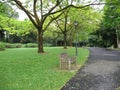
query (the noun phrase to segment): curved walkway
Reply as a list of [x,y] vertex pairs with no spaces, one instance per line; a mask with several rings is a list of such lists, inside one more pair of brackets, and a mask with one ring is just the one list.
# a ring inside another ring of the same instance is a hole
[[84,66],[77,72],[77,74],[66,83],[65,86],[63,86],[61,90],[116,90],[116,88],[120,87],[120,51],[116,50],[112,50],[99,48],[92,48],[88,49],[90,50],[90,56],[88,60]]

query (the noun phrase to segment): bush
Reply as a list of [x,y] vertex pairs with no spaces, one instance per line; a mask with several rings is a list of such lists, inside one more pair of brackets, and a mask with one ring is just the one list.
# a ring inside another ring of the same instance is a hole
[[51,47],[53,45],[49,43],[45,43],[44,46],[47,47]]
[[21,48],[22,46],[22,45],[18,43],[14,44],[9,43],[5,43],[5,47],[8,48]]
[[30,48],[35,48],[39,45],[35,43],[29,43],[25,45],[25,47]]
[[5,46],[4,43],[0,42],[0,51],[1,51],[5,50]]
[[8,48],[15,48],[15,46],[14,45],[9,43],[5,43],[5,47]]
[[20,43],[16,43],[15,45],[14,43],[14,47],[19,48],[23,47],[22,46]]

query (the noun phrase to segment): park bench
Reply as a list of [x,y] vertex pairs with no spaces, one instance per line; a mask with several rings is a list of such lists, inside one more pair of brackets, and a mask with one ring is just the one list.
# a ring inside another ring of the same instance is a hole
[[66,53],[61,53],[60,56],[60,69],[67,69],[71,70],[72,69],[72,65],[74,65],[75,68],[76,66],[76,57],[68,56],[68,54]]

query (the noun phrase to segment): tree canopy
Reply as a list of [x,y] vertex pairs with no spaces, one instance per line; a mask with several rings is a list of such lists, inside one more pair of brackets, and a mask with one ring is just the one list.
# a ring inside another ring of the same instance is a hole
[[[120,40],[119,42],[120,38],[120,21],[119,23],[120,19],[120,1],[118,0],[112,0],[114,1],[109,0],[105,0],[106,3],[105,4],[103,12],[104,14],[102,22],[101,20],[100,30],[99,28],[96,32],[92,33],[97,35],[96,41],[97,40],[100,45],[100,46],[107,47],[113,46],[114,48],[118,48],[120,45]],[[99,37],[99,41],[98,39]]]
[[[32,23],[36,28],[38,32],[38,53],[42,53],[44,52],[43,47],[43,36],[44,32],[45,32],[52,22],[58,18],[65,13],[67,9],[71,8],[82,9],[91,5],[100,5],[99,1],[93,0],[92,2],[91,0],[88,2],[83,1],[85,0],[78,1],[80,0],[43,0],[45,1],[41,0],[27,0],[23,1],[17,0],[4,0],[9,2],[6,3],[10,4],[15,5],[20,9],[26,13],[26,14],[29,18]],[[52,18],[50,17],[55,16]]]
[[104,30],[103,33],[103,40],[107,40],[108,42],[109,43],[115,47],[116,49],[118,46],[119,40],[118,42],[119,38],[120,26],[120,21],[119,23],[120,19],[120,1],[119,0],[109,1],[111,0],[106,0],[106,4],[104,8],[104,12],[103,23],[104,28],[102,29]]
[[10,4],[6,3],[4,3],[0,1],[0,15],[1,15],[5,17],[14,18],[18,18],[18,12],[15,11]]

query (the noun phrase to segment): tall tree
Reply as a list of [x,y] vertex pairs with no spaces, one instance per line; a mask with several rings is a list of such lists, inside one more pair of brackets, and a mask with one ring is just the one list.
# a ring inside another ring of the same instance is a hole
[[90,7],[87,7],[83,9],[70,8],[66,10],[65,11],[63,15],[57,19],[55,21],[56,26],[58,27],[63,35],[64,44],[64,48],[66,48],[66,44],[68,41],[70,46],[71,46],[74,39],[76,35],[75,32],[74,21],[77,21],[78,22],[77,31],[79,38],[79,40],[83,41],[84,38],[84,40],[86,39],[87,41],[88,33],[92,32],[98,28],[100,26],[98,26],[100,22],[101,16],[99,13],[94,11],[95,10]]
[[68,26],[67,28],[68,24],[68,18],[69,18],[68,14],[70,10],[70,9],[71,8],[67,9],[63,12],[63,15],[59,18],[55,20],[55,22],[56,28],[57,26],[63,35],[64,47],[65,50],[67,47],[67,38]]
[[87,41],[89,33],[93,32],[94,31],[99,28],[100,20],[102,17],[100,13],[96,12],[90,7],[86,7],[86,8],[78,10],[73,8],[71,10],[69,14],[70,22],[70,26],[69,31],[70,37],[69,35],[70,40],[68,41],[74,40],[74,39],[76,35],[74,34],[76,34],[74,25],[74,21],[78,21],[77,31],[78,35],[78,37],[79,41],[83,42],[81,41]]
[[[43,34],[46,30],[47,28],[51,23],[53,21],[61,15],[62,15],[64,10],[68,9],[70,7],[79,8],[83,8],[87,6],[94,5],[99,5],[99,3],[94,2],[97,0],[93,0],[90,4],[89,2],[88,4],[83,6],[79,6],[80,3],[83,3],[77,0],[69,0],[69,3],[68,0],[26,0],[22,2],[23,1],[17,0],[8,0],[14,2],[15,2],[16,6],[18,7],[25,12],[33,24],[37,29],[38,33],[38,53],[42,53],[44,52],[43,47]],[[48,18],[50,17],[52,15],[56,14],[57,13],[59,14],[55,17],[51,19]],[[44,23],[45,23],[47,19],[49,19],[49,22],[48,21],[46,26]],[[75,6],[75,4],[76,4],[79,3],[78,6]],[[67,5],[64,3],[68,2],[68,5]],[[62,6],[62,8],[59,7]]]
[[114,46],[114,48],[118,48],[119,44],[118,46],[119,42],[119,38],[120,26],[120,21],[119,23],[120,19],[120,1],[119,0],[115,0],[111,1],[112,0],[106,0],[106,4],[104,8],[104,14],[105,14],[103,18],[104,18],[103,21],[103,25],[101,25],[105,27],[103,28],[101,28],[105,31],[101,33],[103,34],[101,34],[103,38],[103,40],[106,40]]

